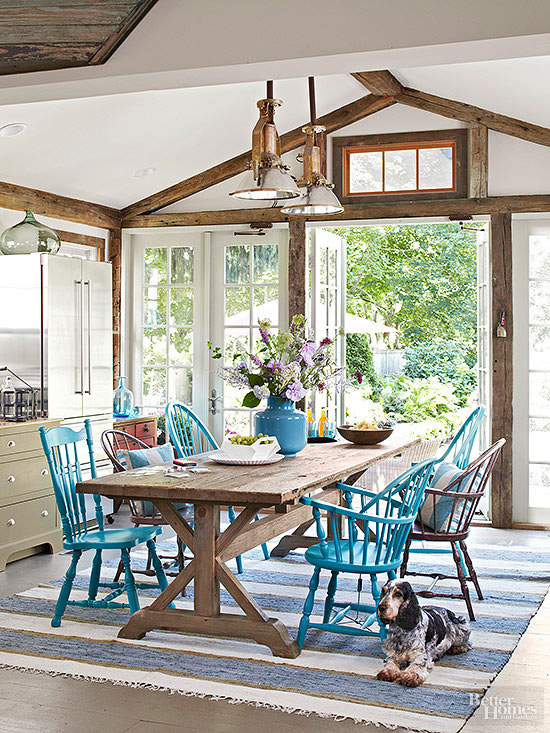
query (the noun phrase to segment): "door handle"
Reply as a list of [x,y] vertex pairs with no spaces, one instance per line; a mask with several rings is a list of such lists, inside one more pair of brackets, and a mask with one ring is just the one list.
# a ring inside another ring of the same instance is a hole
[[215,389],[212,389],[210,399],[209,397],[210,407],[210,412],[213,416],[217,414],[217,401],[223,401],[223,396],[217,396],[217,393]]
[[91,281],[84,281],[83,285],[88,288],[87,293],[87,356],[88,366],[87,364],[88,372],[88,389],[84,391],[87,394],[91,394],[91,342],[92,318],[91,314],[92,310],[91,287]]
[[83,394],[83,334],[82,330],[83,310],[82,281],[80,280],[74,280],[75,288],[77,308],[76,339],[76,343],[79,350],[80,374],[78,380],[76,371],[79,367],[75,365],[75,380],[77,388],[74,390],[75,394]]

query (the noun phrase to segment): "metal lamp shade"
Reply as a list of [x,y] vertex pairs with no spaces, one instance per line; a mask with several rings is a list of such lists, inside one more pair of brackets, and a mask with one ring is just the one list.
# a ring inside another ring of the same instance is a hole
[[236,190],[230,194],[232,197],[247,200],[272,200],[291,199],[300,196],[300,192],[294,180],[288,172],[276,166],[260,168],[259,176],[257,180],[254,179],[252,170],[247,171],[241,179]]
[[300,199],[282,208],[281,211],[286,214],[305,215],[336,214],[345,210],[338,199],[331,189],[325,185],[314,185],[309,187]]

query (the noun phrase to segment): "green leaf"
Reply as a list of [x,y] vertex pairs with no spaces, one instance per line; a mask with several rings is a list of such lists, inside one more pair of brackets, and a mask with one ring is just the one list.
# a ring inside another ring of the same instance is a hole
[[262,386],[264,383],[264,378],[260,375],[252,373],[248,375],[248,380],[251,387],[258,386]]
[[252,391],[250,391],[244,396],[242,404],[243,407],[254,408],[260,404],[261,400],[256,397]]

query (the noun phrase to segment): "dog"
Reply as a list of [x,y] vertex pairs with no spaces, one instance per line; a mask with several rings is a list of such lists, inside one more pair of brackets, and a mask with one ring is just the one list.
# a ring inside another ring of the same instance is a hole
[[384,665],[377,675],[377,680],[394,681],[406,686],[415,687],[425,682],[435,662],[445,654],[457,654],[466,652],[469,648],[470,624],[464,617],[456,615],[448,609],[434,606],[421,607],[412,586],[406,581],[392,580],[382,589],[377,611],[380,621],[387,625],[387,636],[381,646],[387,658]]

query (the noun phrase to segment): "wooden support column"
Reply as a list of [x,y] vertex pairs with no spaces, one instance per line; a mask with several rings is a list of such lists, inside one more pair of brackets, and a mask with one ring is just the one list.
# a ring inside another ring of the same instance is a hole
[[289,314],[289,324],[294,316],[299,314],[306,315],[307,287],[306,279],[307,277],[307,256],[306,223],[304,219],[294,220],[289,222],[289,247],[288,270],[288,292]]
[[118,379],[120,375],[121,341],[121,281],[122,277],[121,264],[121,229],[111,229],[109,232],[109,260],[112,265],[112,303],[113,313],[112,317],[113,321],[113,368],[114,388],[116,388]]
[[[492,428],[492,442],[505,437],[506,443],[492,473],[491,515],[493,526],[501,528],[512,527],[513,503],[512,478],[513,468],[513,445],[512,441],[513,421],[513,314],[511,213],[491,215],[492,312],[492,406],[491,410]],[[501,311],[506,313],[506,328],[507,336],[504,338],[495,336]]]
[[469,155],[468,176],[468,196],[471,198],[486,198],[488,195],[488,128],[483,125],[474,125],[469,129],[468,148]]

